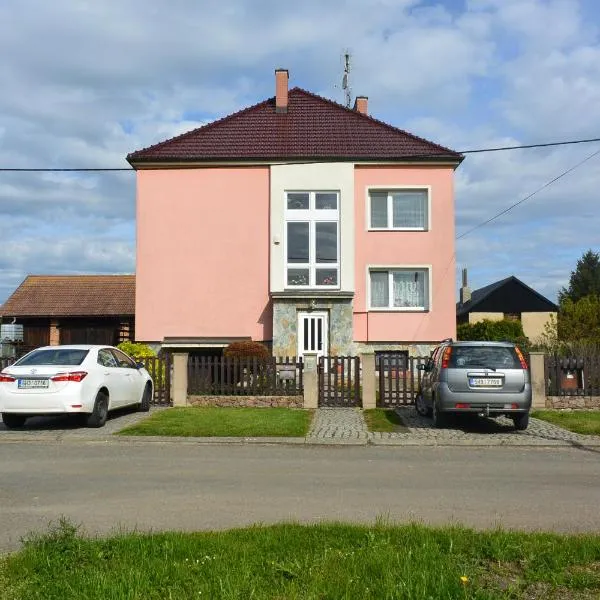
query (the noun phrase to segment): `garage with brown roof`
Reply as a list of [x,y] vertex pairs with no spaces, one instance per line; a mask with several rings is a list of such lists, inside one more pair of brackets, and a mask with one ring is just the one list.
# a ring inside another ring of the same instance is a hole
[[29,275],[0,308],[0,319],[2,323],[23,324],[23,339],[19,344],[24,350],[45,345],[68,344],[99,344],[116,345],[122,341],[134,339],[135,307],[135,275]]

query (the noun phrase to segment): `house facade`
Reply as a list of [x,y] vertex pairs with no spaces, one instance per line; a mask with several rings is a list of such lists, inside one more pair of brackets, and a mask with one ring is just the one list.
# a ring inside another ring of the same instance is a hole
[[136,339],[147,343],[212,352],[240,338],[265,341],[277,356],[292,356],[314,351],[324,355],[351,355],[361,351],[398,350],[421,353],[440,340],[455,335],[453,175],[463,156],[367,116],[367,98],[359,97],[353,110],[298,88],[288,90],[288,71],[276,70],[276,96],[194,131],[128,155],[128,160],[137,171],[137,258]]
[[457,323],[476,323],[485,320],[490,320],[494,321],[506,319],[517,320],[521,322],[525,336],[535,343],[544,333],[547,325],[557,322],[558,306],[514,276],[511,276],[479,289],[471,291],[468,285],[468,278],[466,268],[462,274],[462,286],[460,290],[460,300],[457,306]]

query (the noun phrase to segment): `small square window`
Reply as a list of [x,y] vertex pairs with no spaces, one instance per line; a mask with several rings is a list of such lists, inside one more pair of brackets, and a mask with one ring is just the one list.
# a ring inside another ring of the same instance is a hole
[[338,279],[338,274],[337,269],[316,269],[316,286],[337,286],[338,284],[337,277]]
[[309,210],[310,206],[310,197],[309,193],[299,192],[291,192],[287,194],[287,206],[288,210]]
[[337,193],[326,193],[323,192],[315,194],[315,208],[318,210],[337,210]]
[[287,285],[294,286],[309,286],[309,268],[305,269],[288,269],[287,274]]

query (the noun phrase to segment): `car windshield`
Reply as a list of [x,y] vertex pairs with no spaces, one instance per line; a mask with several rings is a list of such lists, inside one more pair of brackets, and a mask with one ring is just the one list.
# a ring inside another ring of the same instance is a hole
[[516,353],[513,347],[499,346],[455,346],[452,350],[450,365],[451,368],[478,368],[501,369],[517,369],[521,368],[520,362]]
[[58,349],[45,349],[35,350],[14,363],[14,366],[34,366],[53,365],[70,366],[81,365],[90,350],[82,349]]

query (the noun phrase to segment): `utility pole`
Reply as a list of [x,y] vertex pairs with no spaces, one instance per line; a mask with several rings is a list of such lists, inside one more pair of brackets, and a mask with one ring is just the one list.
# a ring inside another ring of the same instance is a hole
[[352,100],[352,96],[349,78],[350,72],[350,61],[351,55],[347,50],[344,55],[344,73],[342,83],[342,87],[345,92],[345,106],[349,109],[351,106]]

